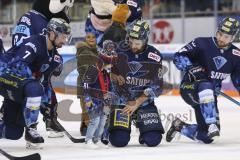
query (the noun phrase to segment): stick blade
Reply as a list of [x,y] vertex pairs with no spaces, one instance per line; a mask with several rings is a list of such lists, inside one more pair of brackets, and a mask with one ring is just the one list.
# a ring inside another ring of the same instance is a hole
[[14,157],[13,160],[41,160],[41,157],[39,153],[35,153],[33,154],[21,157]]
[[84,143],[85,142],[85,138],[79,138],[81,139],[74,138],[70,138],[73,143]]

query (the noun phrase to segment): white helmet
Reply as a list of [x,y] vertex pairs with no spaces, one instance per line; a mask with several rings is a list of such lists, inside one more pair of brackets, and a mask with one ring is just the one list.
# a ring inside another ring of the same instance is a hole
[[55,13],[57,13],[61,11],[66,7],[69,8],[73,6],[74,0],[50,0],[49,7],[50,12]]

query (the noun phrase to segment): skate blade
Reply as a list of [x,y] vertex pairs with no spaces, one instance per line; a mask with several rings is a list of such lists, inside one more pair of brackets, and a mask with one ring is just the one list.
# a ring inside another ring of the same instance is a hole
[[211,139],[215,139],[216,137],[216,139],[220,137],[220,133],[218,132],[214,132],[211,134],[207,136]]
[[41,144],[43,143],[32,143],[27,141],[26,144],[26,149],[35,150],[39,149],[43,149],[43,146]]
[[62,132],[48,131],[48,138],[59,138],[64,137],[64,133]]
[[220,134],[219,134],[216,136],[212,137],[212,138],[214,141],[214,143],[218,143],[220,140]]

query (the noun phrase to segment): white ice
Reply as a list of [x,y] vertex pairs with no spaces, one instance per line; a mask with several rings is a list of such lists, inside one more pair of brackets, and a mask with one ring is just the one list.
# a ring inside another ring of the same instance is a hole
[[[131,140],[128,146],[123,148],[117,148],[111,147],[108,149],[100,149],[94,150],[86,149],[84,144],[73,144],[66,136],[63,138],[49,139],[46,134],[42,118],[39,119],[40,122],[39,127],[40,132],[45,138],[45,142],[42,150],[25,150],[25,142],[24,138],[16,141],[4,140],[0,140],[0,148],[15,156],[23,156],[37,152],[41,154],[42,160],[98,160],[193,160],[210,160],[214,159],[221,160],[225,159],[232,160],[240,160],[240,129],[239,125],[240,117],[240,107],[222,97],[219,97],[219,103],[221,126],[221,136],[215,143],[208,145],[192,141],[183,137],[179,137],[171,143],[167,143],[164,137],[160,146],[148,148],[150,147],[141,146],[138,142],[138,131],[132,126],[132,131]],[[190,123],[194,123],[195,118],[194,113],[188,105],[184,103],[180,97],[168,96],[160,96],[156,101],[164,125],[166,125],[166,117],[170,118],[174,115],[181,116],[182,120],[186,120]],[[79,131],[80,122],[74,122],[60,121],[73,136],[78,137],[80,136]],[[79,101],[75,96],[65,95],[58,94],[58,100],[69,99],[75,100],[71,107],[70,111],[74,113],[81,113]],[[0,154],[0,160],[7,159]]]

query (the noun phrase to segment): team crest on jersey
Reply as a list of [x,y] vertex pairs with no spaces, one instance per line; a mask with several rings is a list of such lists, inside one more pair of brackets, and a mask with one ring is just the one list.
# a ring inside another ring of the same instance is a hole
[[235,49],[233,49],[232,53],[235,55],[240,56],[240,51]]
[[127,5],[135,7],[137,7],[137,3],[132,0],[128,0],[127,3]]
[[217,69],[218,70],[223,67],[223,66],[227,61],[224,57],[220,56],[216,56],[218,57],[214,57],[213,60]]
[[138,72],[143,65],[141,63],[134,61],[133,62],[129,62],[128,65],[132,73],[135,74]]
[[60,56],[56,55],[54,57],[54,61],[60,63],[61,63],[61,60]]
[[148,59],[149,58],[158,62],[160,62],[161,58],[160,56],[154,53],[150,52],[148,55]]

